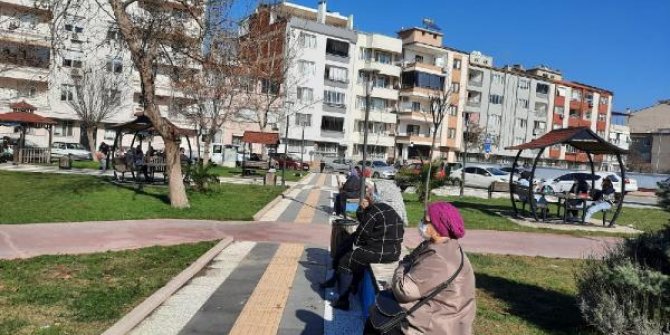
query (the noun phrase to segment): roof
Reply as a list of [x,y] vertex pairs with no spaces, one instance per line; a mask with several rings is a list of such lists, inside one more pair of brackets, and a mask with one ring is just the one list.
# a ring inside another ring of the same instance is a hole
[[652,133],[657,132],[662,128],[667,128],[670,123],[670,104],[663,103],[659,103],[653,106],[636,111],[630,114],[629,125],[631,133]]
[[246,143],[252,143],[270,145],[276,145],[280,143],[279,138],[279,133],[254,132],[256,131],[245,131],[243,135],[242,141]]
[[[136,117],[136,119],[128,122],[114,125],[109,128],[118,130],[131,133],[142,131],[154,132],[155,130],[152,123],[148,117],[144,115],[140,115]],[[197,134],[195,130],[191,129],[181,128],[175,125],[167,119],[163,118],[164,120],[175,128],[178,135],[187,136],[194,136]]]
[[557,129],[527,143],[504,148],[510,150],[541,149],[558,144],[567,144],[572,146],[579,150],[594,154],[624,154],[628,152],[615,145],[608,142],[599,136],[587,127],[576,127],[572,128]]
[[38,109],[34,106],[28,103],[24,100],[23,101],[15,103],[10,104],[10,107],[12,110],[21,109],[35,110]]
[[38,125],[57,124],[57,122],[49,118],[44,117],[37,114],[25,112],[10,112],[8,113],[0,114],[0,122],[17,123],[21,124],[34,125]]

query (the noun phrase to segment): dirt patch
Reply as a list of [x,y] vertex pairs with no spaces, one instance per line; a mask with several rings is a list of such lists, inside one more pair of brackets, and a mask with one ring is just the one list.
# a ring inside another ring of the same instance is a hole
[[60,279],[67,280],[72,279],[75,273],[75,271],[65,266],[66,265],[59,264],[47,271],[47,277],[51,279]]

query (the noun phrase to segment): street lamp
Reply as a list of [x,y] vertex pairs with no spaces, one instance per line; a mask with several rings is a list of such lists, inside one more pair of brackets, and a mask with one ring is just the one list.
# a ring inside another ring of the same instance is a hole
[[288,137],[289,137],[288,133],[289,129],[290,113],[293,103],[292,101],[286,101],[285,104],[286,114],[285,137],[284,147],[285,149],[285,156],[283,161],[282,176],[282,187],[285,186],[285,178],[286,164],[288,152]]
[[300,124],[302,128],[301,143],[301,154],[300,160],[301,162],[300,167],[301,171],[303,169],[304,159],[304,154],[305,134],[305,121],[303,120],[301,120]]
[[465,170],[466,162],[468,151],[468,144],[470,136],[469,131],[469,119],[470,113],[464,113],[464,127],[465,129],[463,139],[464,149],[462,161],[463,161],[461,171],[461,183],[459,192],[459,196],[462,197],[464,196]]
[[367,165],[367,154],[368,132],[368,126],[370,109],[371,101],[371,94],[373,89],[374,81],[379,70],[360,70],[366,74],[366,100],[365,109],[364,125],[363,151],[362,156],[361,181],[359,203],[360,204],[364,198],[366,189],[365,188],[365,169]]

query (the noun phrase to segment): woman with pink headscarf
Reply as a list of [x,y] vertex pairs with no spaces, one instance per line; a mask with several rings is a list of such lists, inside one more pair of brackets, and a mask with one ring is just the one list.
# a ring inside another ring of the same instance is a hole
[[[467,257],[462,251],[458,240],[465,235],[464,222],[457,208],[446,202],[435,202],[428,206],[426,216],[419,226],[420,233],[424,241],[399,263],[392,280],[392,294],[403,310],[407,312],[423,298],[429,295],[438,287],[453,277],[452,281],[435,295],[406,317],[401,324],[402,334],[472,334],[472,326],[476,313],[474,272]],[[375,333],[369,323],[366,327],[366,334]]]

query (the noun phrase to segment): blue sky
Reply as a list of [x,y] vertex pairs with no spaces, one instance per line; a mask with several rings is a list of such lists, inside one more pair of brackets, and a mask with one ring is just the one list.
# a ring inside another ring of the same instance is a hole
[[[488,0],[466,1],[426,0],[403,1],[391,0],[329,0],[328,9],[346,15],[353,14],[356,29],[393,35],[399,28],[420,25],[424,17],[432,18],[443,30],[445,44],[465,51],[478,50],[494,57],[495,66],[518,63],[528,66],[543,64],[562,70],[565,78],[612,90],[614,94],[614,109],[623,111],[627,108],[637,109],[652,105],[659,99],[670,98],[670,0],[570,0],[548,1],[526,0]],[[293,0],[292,2],[316,8],[318,0]]]

